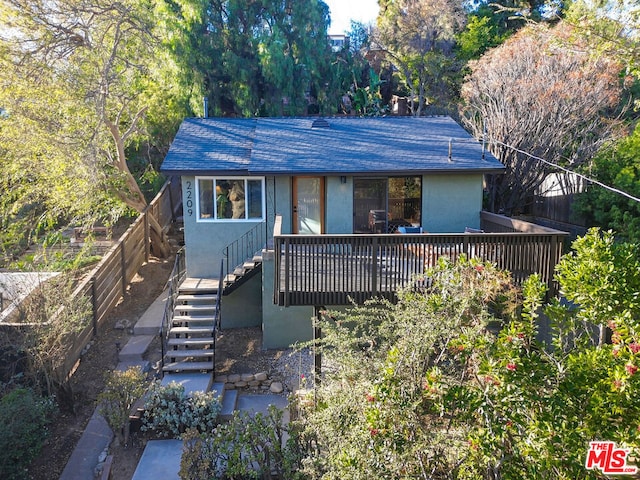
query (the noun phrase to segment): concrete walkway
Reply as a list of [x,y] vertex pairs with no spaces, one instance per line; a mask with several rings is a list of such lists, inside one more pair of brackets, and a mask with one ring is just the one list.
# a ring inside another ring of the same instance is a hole
[[67,463],[67,464],[60,477],[60,480],[75,480],[92,479],[95,475],[95,469],[99,462],[101,456],[109,446],[113,438],[112,431],[102,416],[98,414],[96,409],[93,415]]
[[[59,480],[89,480],[94,478],[96,469],[113,438],[113,433],[105,421],[96,409],[83,434],[75,448]],[[165,290],[140,318],[134,328],[134,334],[119,353],[119,363],[116,369],[125,370],[130,366],[139,365],[145,370],[149,368],[148,363],[142,358],[154,337],[158,335],[163,317],[167,294]],[[182,440],[155,440],[148,442],[132,480],[160,479],[165,480],[180,480],[178,475],[182,451]],[[269,405],[273,405],[285,411],[285,422],[288,422],[287,399],[282,395],[240,394],[235,389],[229,397],[235,399],[229,408],[252,413],[267,413]],[[224,385],[212,384],[211,374],[187,374],[166,375],[162,382],[176,381],[184,385],[187,392],[214,389],[219,391],[224,390]],[[222,399],[225,407],[226,400]]]
[[[105,460],[103,453],[113,440],[113,434],[107,423],[98,412],[97,407],[83,434],[77,444],[59,480],[89,480],[94,478],[96,469],[100,462]],[[134,334],[119,353],[119,363],[116,368],[120,370],[125,370],[131,366],[141,366],[144,372],[150,367],[143,357],[154,337],[158,335],[163,318],[164,308],[167,298],[167,291],[164,291],[139,319],[134,328]],[[160,476],[156,478],[164,478]]]

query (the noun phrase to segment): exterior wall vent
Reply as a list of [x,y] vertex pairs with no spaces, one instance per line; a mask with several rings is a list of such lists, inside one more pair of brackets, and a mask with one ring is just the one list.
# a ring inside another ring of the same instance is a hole
[[330,128],[330,124],[323,118],[317,118],[319,119],[314,120],[311,126],[313,128]]

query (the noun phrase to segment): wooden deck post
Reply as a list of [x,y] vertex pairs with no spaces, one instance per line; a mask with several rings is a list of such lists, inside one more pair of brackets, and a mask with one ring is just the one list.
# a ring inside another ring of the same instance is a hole
[[321,381],[322,363],[322,356],[319,348],[317,342],[321,339],[322,335],[321,329],[319,326],[319,322],[322,316],[322,312],[324,309],[324,307],[314,306],[315,320],[315,324],[313,330],[314,354],[314,386],[320,385]]
[[371,275],[372,283],[371,287],[372,291],[372,295],[377,295],[378,291],[378,271],[379,263],[378,265],[379,246],[377,237],[372,237],[372,259],[371,263],[372,267],[372,277]]
[[291,274],[289,266],[289,261],[290,257],[289,252],[290,245],[289,244],[290,241],[287,237],[285,240],[285,279],[284,277],[285,285],[285,291],[284,306],[286,307],[290,306],[290,300],[289,296],[290,296],[289,290],[290,286],[290,278]]

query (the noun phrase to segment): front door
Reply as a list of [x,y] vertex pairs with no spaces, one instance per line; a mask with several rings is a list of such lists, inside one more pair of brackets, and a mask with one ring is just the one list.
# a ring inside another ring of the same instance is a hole
[[324,177],[293,177],[293,207],[292,212],[293,234],[322,234],[324,231]]

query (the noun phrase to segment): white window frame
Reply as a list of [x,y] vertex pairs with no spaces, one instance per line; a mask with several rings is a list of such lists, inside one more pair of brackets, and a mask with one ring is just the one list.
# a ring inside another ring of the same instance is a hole
[[[266,186],[265,177],[239,176],[196,176],[195,181],[196,217],[196,221],[200,223],[228,223],[247,222],[258,223],[266,220],[266,195],[265,188]],[[249,212],[248,206],[245,206],[245,218],[224,218],[220,219],[216,218],[217,214],[217,204],[214,194],[217,180],[244,180],[245,192],[248,192],[248,181],[261,181],[261,217],[257,218],[248,218]],[[212,181],[213,187],[212,197],[214,213],[213,218],[201,218],[200,205],[200,180]]]

